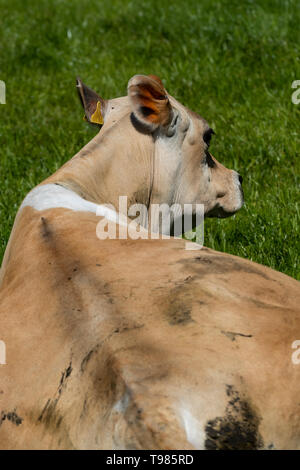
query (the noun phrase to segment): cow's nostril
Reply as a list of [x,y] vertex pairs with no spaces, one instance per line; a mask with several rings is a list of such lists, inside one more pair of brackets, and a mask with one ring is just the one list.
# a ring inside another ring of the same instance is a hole
[[238,173],[238,178],[241,185],[243,181],[243,177],[239,174]]

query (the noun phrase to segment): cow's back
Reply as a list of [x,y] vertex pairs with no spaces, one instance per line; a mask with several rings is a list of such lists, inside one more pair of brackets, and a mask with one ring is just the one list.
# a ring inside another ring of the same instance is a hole
[[1,448],[213,448],[299,448],[300,423],[297,394],[300,367],[292,362],[292,344],[300,333],[299,284],[289,277],[245,260],[207,249],[186,251],[182,240],[99,240],[96,236],[96,225],[99,220],[95,215],[59,209],[40,212],[25,207],[14,231],[10,251],[7,255],[0,302],[1,335],[7,346],[7,364],[1,366],[0,407],[1,416],[0,429]]

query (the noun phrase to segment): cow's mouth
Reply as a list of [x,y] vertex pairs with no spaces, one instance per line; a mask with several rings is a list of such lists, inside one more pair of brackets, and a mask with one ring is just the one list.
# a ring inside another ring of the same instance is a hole
[[223,208],[224,207],[218,206],[220,207],[216,207],[205,214],[205,217],[212,218],[226,218],[231,216],[235,214],[239,209],[232,211],[228,211]]
[[227,208],[225,204],[216,203],[218,204],[212,209],[208,211],[205,215],[205,217],[214,218],[226,218],[232,216],[238,212],[242,207],[244,205],[244,201],[242,189],[240,191],[239,200],[237,204],[233,207],[228,207]]
[[229,217],[233,215],[241,209],[244,204],[244,197],[243,190],[240,183],[233,194],[227,195],[229,194],[223,196],[219,198],[213,208],[208,210],[205,215],[205,217],[214,218],[212,217],[219,218],[225,218]]

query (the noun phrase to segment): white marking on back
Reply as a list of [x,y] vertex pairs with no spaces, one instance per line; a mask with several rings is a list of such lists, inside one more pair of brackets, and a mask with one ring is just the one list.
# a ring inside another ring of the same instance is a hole
[[180,413],[183,423],[187,439],[189,443],[193,445],[196,449],[201,450],[205,449],[204,448],[205,434],[200,422],[193,416],[187,408],[181,408]]
[[99,205],[84,199],[74,192],[63,187],[63,186],[56,184],[46,184],[37,187],[30,191],[20,206],[20,210],[28,205],[38,211],[48,210],[46,209],[63,208],[77,211],[92,212],[98,216],[102,216],[111,221],[118,223],[118,213],[104,205]]

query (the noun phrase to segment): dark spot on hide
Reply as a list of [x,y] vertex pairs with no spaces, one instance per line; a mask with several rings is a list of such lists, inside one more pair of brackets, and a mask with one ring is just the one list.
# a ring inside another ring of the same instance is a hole
[[252,338],[254,336],[250,334],[246,335],[248,334],[236,333],[238,332],[225,331],[221,330],[221,333],[228,337],[231,341],[235,341],[237,336],[248,338]]
[[17,416],[16,409],[11,412],[4,412],[2,411],[0,419],[0,427],[5,420],[9,421],[17,426],[21,425],[24,418]]
[[201,255],[203,256],[195,256],[197,257],[182,260],[178,261],[181,263],[188,264],[189,268],[194,267],[196,272],[201,275],[212,274],[210,273],[219,274],[223,274],[227,272],[232,272],[234,271],[255,274],[267,280],[272,280],[264,273],[254,266],[247,265],[248,263],[224,256],[212,255],[207,256]]
[[180,325],[178,324],[184,325],[194,321],[191,316],[191,312],[190,310],[179,305],[173,305],[171,304],[169,309],[167,313],[169,320],[170,325]]
[[49,225],[47,221],[44,217],[41,217],[41,234],[42,238],[47,239],[49,239],[51,237],[52,233],[50,229]]
[[241,397],[238,391],[234,390],[231,385],[227,385],[226,393],[229,399],[225,410],[225,414],[207,422],[205,429],[206,436],[205,447],[208,450],[255,450],[263,447],[263,442],[259,432],[260,419],[247,399]]
[[38,419],[39,422],[43,422],[48,427],[52,425],[56,428],[60,426],[62,419],[62,417],[56,413],[56,407],[63,392],[66,387],[67,381],[70,376],[72,372],[72,361],[62,374],[57,391],[53,399],[48,399]]

